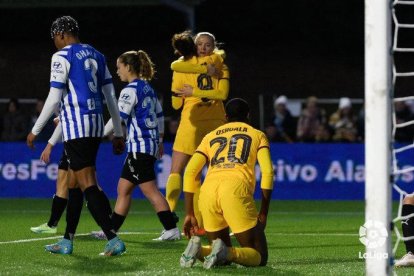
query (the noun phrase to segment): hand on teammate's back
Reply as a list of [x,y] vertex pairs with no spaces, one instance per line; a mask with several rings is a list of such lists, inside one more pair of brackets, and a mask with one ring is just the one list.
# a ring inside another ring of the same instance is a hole
[[113,153],[117,155],[118,155],[122,154],[125,149],[125,142],[123,137],[115,137],[112,139],[113,149]]
[[193,88],[192,86],[188,84],[184,84],[182,89],[177,89],[176,94],[180,95],[178,96],[191,97],[193,94]]

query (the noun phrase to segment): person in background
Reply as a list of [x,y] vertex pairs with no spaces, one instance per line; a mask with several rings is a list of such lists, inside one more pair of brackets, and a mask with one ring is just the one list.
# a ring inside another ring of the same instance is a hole
[[358,114],[356,123],[357,127],[358,139],[359,142],[364,142],[365,136],[365,106],[363,105],[359,111]]
[[274,107],[274,113],[270,121],[267,125],[266,130],[268,137],[270,137],[270,141],[277,142],[282,142],[293,143],[296,139],[296,119],[292,116],[290,111],[287,106],[288,100],[285,95],[280,95],[274,102],[273,109]]
[[[184,179],[185,205],[186,215],[183,226],[185,235],[190,239],[187,247],[180,258],[180,267],[192,267],[198,258],[204,261],[204,268],[209,269],[215,266],[227,264],[231,262],[247,266],[265,266],[268,259],[268,254],[265,230],[273,185],[273,169],[268,141],[264,133],[249,125],[249,105],[244,99],[236,98],[229,101],[226,105],[226,115],[228,123],[215,129],[204,137],[186,168]],[[200,191],[199,206],[204,222],[204,226],[211,246],[202,246],[200,237],[194,235],[198,227],[198,221],[194,214],[193,197],[199,183],[194,180],[207,163],[208,170]],[[255,174],[255,166],[257,160],[261,170],[261,186],[262,196],[260,212],[257,211],[253,195],[256,183]],[[230,227],[241,247],[233,247],[229,235]]]
[[277,131],[277,128],[272,124],[268,124],[265,128],[265,134],[269,141],[270,142],[281,143],[286,141],[281,137]]
[[328,143],[332,142],[332,131],[327,122],[319,125],[315,132],[315,142],[320,143]]
[[315,142],[317,133],[318,129],[319,131],[320,126],[326,123],[326,117],[325,110],[321,109],[318,105],[317,98],[311,95],[307,100],[304,108],[298,120],[297,127],[297,131],[296,135],[298,141],[303,142]]
[[333,135],[332,140],[335,142],[357,142],[357,133],[356,118],[353,111],[352,106],[351,100],[346,97],[341,97],[339,103],[337,111],[332,114],[329,119],[329,125],[333,131]]
[[26,115],[21,110],[19,101],[15,98],[11,98],[8,103],[7,110],[2,119],[3,125],[2,124],[3,129],[1,135],[1,140],[9,142],[14,141],[24,141],[28,131],[28,119]]

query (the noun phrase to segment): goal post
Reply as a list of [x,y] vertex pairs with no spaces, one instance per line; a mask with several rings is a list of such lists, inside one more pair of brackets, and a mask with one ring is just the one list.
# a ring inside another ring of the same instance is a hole
[[[391,4],[389,0],[365,0],[365,174],[366,178],[365,183],[365,224],[378,226],[386,230],[385,242],[379,242],[373,246],[366,243],[366,275],[390,275],[392,271],[391,234],[391,194],[392,190],[391,175],[391,99],[392,91],[391,46]],[[372,241],[378,233],[367,228],[367,239]]]

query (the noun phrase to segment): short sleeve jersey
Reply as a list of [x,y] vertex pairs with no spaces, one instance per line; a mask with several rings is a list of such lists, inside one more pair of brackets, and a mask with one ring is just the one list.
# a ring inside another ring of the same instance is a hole
[[128,152],[139,152],[156,156],[158,149],[159,132],[158,127],[158,119],[164,115],[155,92],[147,81],[136,79],[131,82],[121,91],[118,103],[121,117],[125,120],[127,127],[127,144]]
[[196,152],[203,154],[207,158],[208,164],[208,169],[206,178],[213,177],[218,177],[221,179],[228,179],[235,178],[247,180],[251,185],[252,190],[254,190],[255,182],[255,165],[257,161],[257,153],[262,148],[269,148],[269,143],[264,133],[243,122],[230,122],[214,130],[206,135],[197,149]]
[[[219,100],[207,100],[196,97],[186,97],[184,103],[183,109],[181,113],[181,122],[224,119],[225,117],[223,102]],[[210,76],[206,74],[185,73],[175,72],[174,70],[173,74],[172,91],[176,93],[178,89],[182,88],[184,84],[188,84],[194,87],[197,87],[202,90],[209,90],[216,89],[218,86],[219,79]],[[213,56],[199,57],[193,57],[189,62],[196,64],[215,64],[216,67],[222,68],[223,74],[222,78],[229,78],[229,72],[227,66],[222,63],[222,58],[218,55],[214,54]]]
[[105,57],[99,52],[91,46],[86,44],[70,44],[57,52],[52,56],[51,69],[50,86],[55,88],[64,89],[60,107],[60,119],[62,123],[64,141],[86,137],[102,137],[104,124],[103,117],[103,100],[102,87],[107,84],[112,83],[112,78],[106,65]]

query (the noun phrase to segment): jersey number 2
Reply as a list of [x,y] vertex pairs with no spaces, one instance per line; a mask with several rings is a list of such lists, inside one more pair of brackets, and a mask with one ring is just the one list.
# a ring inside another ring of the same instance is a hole
[[[247,162],[249,155],[252,140],[250,136],[243,134],[236,134],[230,137],[229,148],[227,154],[227,160],[232,163],[236,163],[243,164]],[[217,137],[210,141],[210,147],[218,142],[219,146],[211,161],[211,166],[216,165],[225,161],[225,158],[223,157],[218,158],[219,154],[224,150],[227,144],[227,139],[224,137]],[[243,145],[241,151],[240,157],[236,157],[236,153],[237,145],[238,140],[243,140]]]

